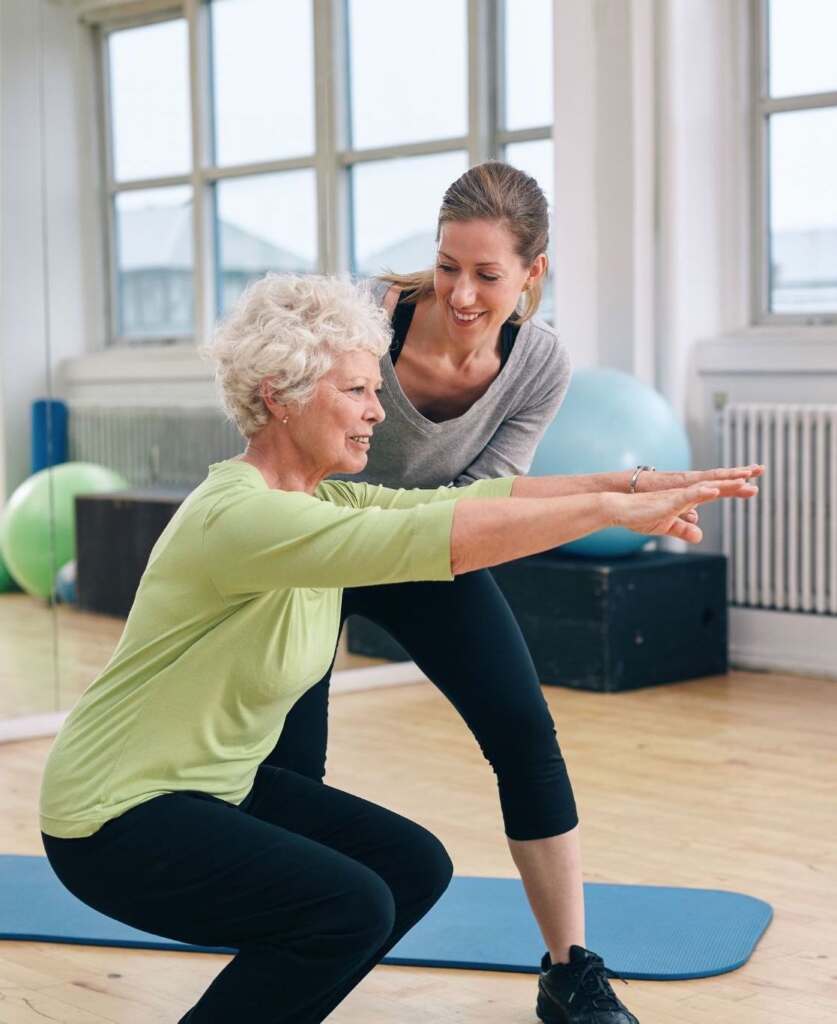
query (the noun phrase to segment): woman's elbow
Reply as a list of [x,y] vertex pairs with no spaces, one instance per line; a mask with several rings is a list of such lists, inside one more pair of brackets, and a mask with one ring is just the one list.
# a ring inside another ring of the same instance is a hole
[[468,542],[464,533],[461,529],[457,530],[455,526],[451,536],[450,551],[450,561],[451,573],[455,577],[478,567],[474,564],[473,545]]
[[452,542],[450,552],[450,566],[452,575],[455,577],[466,571],[463,565],[462,553],[457,545],[456,546]]

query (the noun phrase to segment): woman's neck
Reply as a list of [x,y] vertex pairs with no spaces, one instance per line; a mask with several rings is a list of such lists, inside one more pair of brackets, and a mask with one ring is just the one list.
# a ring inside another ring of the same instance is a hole
[[268,488],[287,491],[303,491],[311,495],[327,474],[313,467],[304,467],[298,459],[294,457],[293,446],[284,438],[277,438],[268,426],[249,440],[245,452],[236,458],[259,470],[266,483]]
[[464,369],[471,363],[485,356],[498,356],[500,352],[500,336],[499,331],[493,339],[477,338],[473,340],[451,338],[443,311],[435,298],[432,296],[417,303],[414,315],[407,336],[415,352],[429,358],[446,359],[458,369]]

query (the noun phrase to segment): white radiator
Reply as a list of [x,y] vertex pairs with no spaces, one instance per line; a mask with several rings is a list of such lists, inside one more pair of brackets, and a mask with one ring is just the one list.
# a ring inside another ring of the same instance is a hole
[[76,401],[69,403],[68,432],[69,457],[73,460],[94,462],[119,471],[136,487],[193,487],[205,477],[208,465],[240,453],[244,447],[243,439],[216,407],[198,406],[166,407],[128,407]]
[[766,464],[766,472],[756,501],[722,503],[722,543],[729,560],[729,603],[740,607],[773,609],[815,615],[837,615],[837,405],[730,403],[722,411],[720,423],[722,465]]

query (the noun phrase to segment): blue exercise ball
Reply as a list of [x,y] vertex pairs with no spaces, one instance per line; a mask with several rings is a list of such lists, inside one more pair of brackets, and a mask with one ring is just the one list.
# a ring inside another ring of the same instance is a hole
[[[626,373],[611,369],[586,369],[575,372],[561,409],[541,441],[530,471],[532,475],[588,474],[633,469],[641,463],[667,471],[685,470],[691,467],[691,452],[686,432],[667,400],[655,390]],[[620,557],[635,553],[648,542],[648,537],[623,528],[609,528],[563,546],[560,551],[588,557]]]
[[71,560],[61,567],[56,575],[54,585],[54,594],[57,601],[67,604],[73,604],[77,603],[76,564],[75,560]]

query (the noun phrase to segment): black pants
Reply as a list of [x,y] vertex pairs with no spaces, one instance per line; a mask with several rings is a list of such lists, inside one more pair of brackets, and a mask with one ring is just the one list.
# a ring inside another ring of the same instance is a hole
[[439,840],[420,826],[374,804],[289,772],[262,766],[253,789],[240,808],[199,793],[175,793],[155,798],[109,822],[90,838],[60,839],[44,836],[45,849],[56,874],[71,892],[95,909],[135,927],[184,942],[240,949],[180,1024],[319,1024],[432,905],[449,884],[453,866]]
[[[485,570],[461,575],[452,582],[411,583],[349,589],[344,592],[342,618],[359,613],[387,630],[456,708],[474,734],[497,777],[501,805],[507,836],[519,840],[536,839],[566,833],[578,823],[572,788],[556,736],[554,724],[541,691],[533,662],[514,616],[490,573]],[[290,713],[277,746],[265,763],[288,768],[318,781],[324,777],[327,737],[329,673],[296,703]]]

